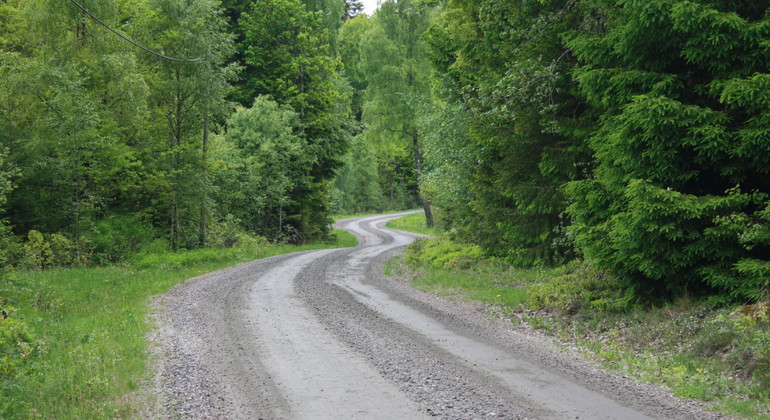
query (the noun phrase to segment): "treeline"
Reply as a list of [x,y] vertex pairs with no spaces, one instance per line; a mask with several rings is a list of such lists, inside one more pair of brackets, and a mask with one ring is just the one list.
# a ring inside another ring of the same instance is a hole
[[[0,265],[43,266],[115,261],[148,247],[174,249],[233,244],[240,235],[261,235],[277,241],[301,242],[327,235],[331,213],[423,207],[430,221],[433,207],[437,224],[457,239],[480,244],[488,254],[520,266],[557,265],[579,257],[612,273],[642,296],[706,292],[741,300],[767,295],[770,278],[770,210],[768,206],[770,159],[770,19],[767,2],[729,0],[511,0],[384,1],[372,17],[360,15],[360,3],[340,0],[68,0],[0,1]],[[78,4],[146,49],[184,60],[171,60],[137,48],[85,14]]]
[[335,202],[338,207],[350,211],[406,209],[420,205],[430,212],[430,207],[426,201],[421,199],[419,177],[423,160],[418,120],[419,113],[429,100],[431,92],[431,70],[422,36],[429,26],[433,8],[429,5],[408,0],[382,2],[372,17],[360,15],[345,22],[339,33],[340,56],[343,63],[343,73],[353,89],[352,111],[358,126],[345,167],[340,171],[335,184]]
[[[175,249],[232,245],[239,237],[259,235],[275,241],[298,243],[327,236],[330,222],[329,192],[334,172],[342,165],[354,125],[350,109],[351,88],[342,76],[336,38],[343,19],[360,11],[360,4],[334,0],[271,0],[249,1],[183,0],[3,0],[0,4],[0,246],[0,265],[41,267],[118,261],[144,249]],[[143,50],[111,32],[111,28],[140,46]]]
[[[361,115],[368,129],[357,138],[369,139],[368,157],[354,140],[355,164],[348,171],[360,171],[357,196],[366,196],[365,174],[372,160],[395,162],[376,148],[397,129],[411,127],[425,158],[419,184],[423,197],[437,207],[436,222],[455,238],[479,244],[489,253],[517,265],[556,265],[578,257],[611,273],[640,296],[654,297],[689,294],[712,294],[738,300],[766,298],[770,284],[770,72],[770,5],[767,1],[679,0],[447,0],[439,4],[407,1],[386,2],[370,21],[362,16],[344,23],[341,34],[362,32],[357,68],[366,76],[358,80],[378,89],[375,73],[396,82],[389,90],[393,104],[366,90]],[[385,30],[395,20],[421,34],[404,41]],[[433,70],[420,70],[418,79],[410,77],[409,69],[420,67],[428,59]],[[402,107],[410,118],[399,118],[399,126],[380,118],[395,116]],[[408,151],[405,133],[400,135],[397,150]],[[366,66],[378,59],[385,63],[375,71]],[[431,75],[414,85],[425,87],[408,90],[409,82]],[[408,63],[412,50],[424,56]]]

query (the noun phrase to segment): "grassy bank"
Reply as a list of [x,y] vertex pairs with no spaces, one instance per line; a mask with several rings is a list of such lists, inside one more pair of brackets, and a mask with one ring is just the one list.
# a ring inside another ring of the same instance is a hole
[[400,213],[409,210],[391,210],[387,211],[371,211],[355,213],[340,214],[336,214],[332,216],[333,220],[337,221],[352,218],[370,216],[387,214],[391,214]]
[[165,291],[188,278],[243,262],[275,255],[305,250],[356,245],[355,237],[346,232],[336,231],[336,242],[301,246],[254,244],[245,247],[205,249],[172,253],[155,253],[136,256],[131,263],[108,267],[57,269],[41,271],[21,271],[6,274],[0,284],[0,306],[9,316],[0,320],[0,418],[129,418],[135,416],[127,396],[148,379],[146,334],[151,327],[146,320],[148,297]]
[[393,229],[401,230],[429,235],[435,235],[437,232],[435,228],[430,228],[426,226],[425,214],[421,212],[412,214],[387,222],[386,227]]
[[676,396],[704,401],[714,410],[745,418],[770,419],[770,324],[764,305],[723,307],[707,301],[685,298],[657,307],[644,307],[622,289],[611,275],[581,262],[555,268],[515,269],[484,257],[477,247],[457,244],[445,239],[420,240],[409,248],[404,259],[389,264],[388,271],[408,277],[417,288],[460,299],[473,299],[487,303],[494,312],[518,324],[544,331],[561,341],[577,346],[590,359],[610,370],[645,381],[668,385]]

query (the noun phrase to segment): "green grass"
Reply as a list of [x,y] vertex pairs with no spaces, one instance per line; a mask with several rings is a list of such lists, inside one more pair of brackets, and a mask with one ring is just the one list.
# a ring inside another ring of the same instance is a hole
[[445,296],[451,296],[463,299],[471,299],[508,307],[516,306],[526,301],[526,292],[524,288],[517,286],[517,273],[499,268],[487,267],[479,269],[459,271],[445,268],[425,267],[412,282],[414,286],[422,290],[430,290]]
[[765,319],[751,319],[729,308],[716,309],[684,299],[662,307],[633,311],[595,319],[585,315],[573,318],[571,327],[567,327],[567,320],[556,317],[557,333],[563,338],[579,343],[586,353],[608,369],[649,382],[665,384],[678,396],[700,400],[712,405],[715,410],[745,418],[770,419],[770,409],[770,323]]
[[412,214],[387,222],[386,227],[399,230],[433,236],[437,235],[438,231],[434,228],[427,227],[424,212]]
[[[123,418],[136,416],[130,395],[148,380],[148,346],[145,336],[151,327],[147,320],[148,297],[164,292],[188,278],[246,261],[295,251],[356,245],[356,237],[346,232],[336,231],[336,242],[298,246],[276,245],[257,245],[245,248],[207,249],[150,255],[137,258],[134,263],[107,267],[55,269],[42,271],[21,271],[7,274],[0,285],[0,305],[10,313],[9,319],[25,323],[30,333],[27,337],[29,351],[20,352],[15,363],[0,372],[0,419],[38,418]],[[0,333],[0,351],[18,348]],[[4,320],[0,332],[9,331],[13,324]]]
[[641,307],[611,274],[583,262],[577,262],[554,268],[517,269],[485,256],[477,246],[456,243],[442,238],[415,241],[408,249],[403,259],[390,261],[386,266],[386,274],[405,276],[418,288],[454,298],[475,300],[494,305],[498,312],[516,323],[523,321],[529,325],[577,346],[587,356],[607,369],[648,382],[667,385],[676,396],[701,400],[716,411],[745,418],[770,420],[770,318],[763,314],[747,316],[734,308],[715,308],[706,301],[699,302],[686,298],[658,307]]
[[[419,289],[433,291],[441,295],[465,299],[472,299],[497,305],[501,307],[514,307],[526,301],[527,295],[522,285],[528,282],[530,277],[538,274],[534,271],[512,270],[508,267],[484,258],[479,247],[458,244],[443,238],[420,239],[407,249],[403,262],[397,259],[386,264],[386,275],[396,271],[403,276],[405,268],[409,267],[412,284]],[[397,220],[402,222],[390,227],[398,228],[402,226],[414,227],[424,223],[424,217],[420,212]]]

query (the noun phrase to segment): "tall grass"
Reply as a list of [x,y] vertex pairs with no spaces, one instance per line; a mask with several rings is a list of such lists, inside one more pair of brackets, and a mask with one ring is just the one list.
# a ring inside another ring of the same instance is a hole
[[[145,336],[151,326],[147,322],[148,297],[165,291],[188,278],[246,261],[295,251],[356,245],[356,238],[346,232],[337,231],[337,242],[297,246],[260,244],[241,248],[192,250],[176,253],[147,254],[136,258],[132,263],[108,267],[59,269],[40,271],[22,271],[6,274],[0,285],[0,306],[10,314],[0,325],[0,352],[0,359],[8,356],[8,368],[0,373],[0,419],[38,418],[65,419],[129,418],[137,416],[128,396],[148,379],[147,365],[148,347]],[[26,323],[25,352],[17,351],[20,347],[9,339],[12,326]]]

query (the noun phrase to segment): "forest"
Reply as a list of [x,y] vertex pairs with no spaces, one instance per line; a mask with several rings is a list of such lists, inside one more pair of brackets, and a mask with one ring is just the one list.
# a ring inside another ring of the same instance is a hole
[[700,399],[730,416],[770,417],[770,60],[770,0],[381,0],[376,11],[366,15],[359,0],[0,0],[0,418],[142,418],[142,393],[152,374],[153,299],[188,279],[254,259],[304,250],[355,245],[354,235],[333,229],[332,221],[348,216],[421,208],[424,222],[411,215],[392,224],[436,236],[413,244],[383,269],[413,287],[452,299],[473,299],[486,315],[503,318],[513,329],[544,332],[616,373],[668,385],[677,397]]
[[765,1],[725,0],[385,0],[371,17],[356,0],[1,0],[0,7],[0,265],[6,269],[107,265],[148,249],[178,250],[230,246],[243,237],[263,237],[273,242],[300,243],[329,236],[332,214],[423,208],[429,225],[434,224],[452,240],[479,245],[485,254],[517,267],[555,266],[579,259],[610,273],[640,300],[667,299],[685,294],[716,297],[723,302],[747,302],[767,299],[770,274],[770,5]]

